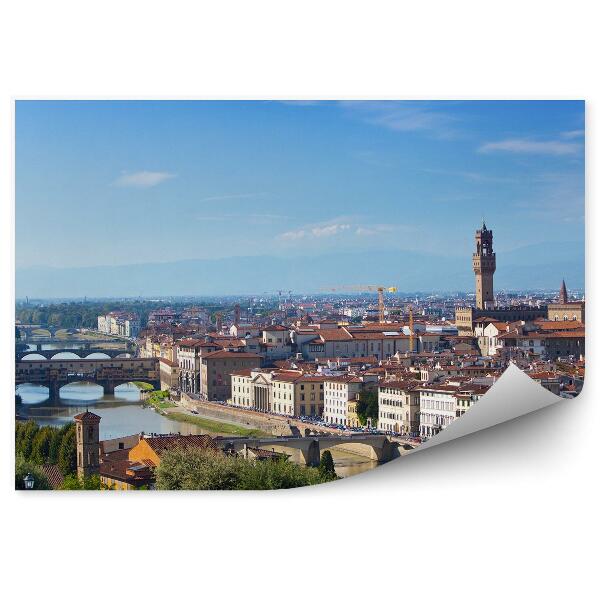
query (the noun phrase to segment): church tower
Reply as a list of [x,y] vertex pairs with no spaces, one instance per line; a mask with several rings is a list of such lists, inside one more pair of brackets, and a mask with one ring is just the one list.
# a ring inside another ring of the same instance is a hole
[[563,279],[559,294],[558,301],[559,304],[567,304],[568,302],[568,295],[566,285],[564,279]]
[[496,267],[496,257],[493,251],[493,231],[486,228],[484,221],[481,229],[477,230],[475,235],[476,249],[472,260],[476,283],[476,305],[477,309],[493,308],[494,304],[493,277]]
[[79,478],[87,477],[93,474],[99,474],[100,445],[99,436],[99,425],[101,417],[93,413],[86,411],[75,416],[76,430],[77,462],[77,473]]

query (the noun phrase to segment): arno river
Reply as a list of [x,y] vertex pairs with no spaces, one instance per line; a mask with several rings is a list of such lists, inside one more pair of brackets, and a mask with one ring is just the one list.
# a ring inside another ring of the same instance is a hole
[[[40,425],[60,426],[72,420],[73,416],[84,410],[88,409],[102,417],[100,424],[100,438],[106,439],[139,433],[171,433],[194,434],[207,433],[211,435],[220,435],[214,431],[208,432],[196,425],[174,421],[144,406],[141,402],[138,388],[132,384],[126,384],[116,387],[114,395],[105,395],[101,386],[95,384],[78,382],[63,387],[60,391],[60,401],[54,405],[48,404],[48,388],[29,384],[18,386],[17,393],[21,396],[22,404],[17,409],[17,414],[23,418],[33,419]],[[377,465],[375,461],[333,449],[332,453],[338,475],[345,477],[371,469]],[[47,344],[42,349],[53,349],[51,344]],[[67,358],[74,355],[64,355],[56,358]]]

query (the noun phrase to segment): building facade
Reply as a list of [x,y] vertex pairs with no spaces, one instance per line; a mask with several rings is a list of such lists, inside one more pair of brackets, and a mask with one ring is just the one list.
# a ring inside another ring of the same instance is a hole
[[420,392],[414,383],[403,381],[390,381],[379,384],[378,391],[378,405],[379,409],[378,424],[378,429],[394,434],[402,435],[419,434],[419,428]]

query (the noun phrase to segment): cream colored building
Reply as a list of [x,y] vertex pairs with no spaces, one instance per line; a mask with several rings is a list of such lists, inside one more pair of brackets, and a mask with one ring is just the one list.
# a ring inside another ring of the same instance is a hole
[[323,411],[323,388],[325,376],[303,374],[301,371],[282,370],[247,369],[231,373],[231,398],[227,401],[230,405],[295,417],[313,415],[321,415]]
[[374,387],[378,378],[376,375],[368,376],[340,375],[342,376],[331,376],[326,378],[324,384],[324,400],[323,419],[328,423],[349,426],[348,417],[349,412],[348,407],[348,403],[356,400],[358,394],[370,387]]
[[389,381],[380,383],[378,390],[378,404],[379,410],[378,429],[401,435],[418,434],[420,422],[420,391],[416,386],[415,382],[399,381]]

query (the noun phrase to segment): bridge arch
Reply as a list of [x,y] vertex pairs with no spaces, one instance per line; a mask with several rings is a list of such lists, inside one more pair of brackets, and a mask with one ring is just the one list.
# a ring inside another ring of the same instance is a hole
[[76,360],[81,358],[79,354],[71,351],[58,351],[50,357],[50,360],[63,360],[61,361],[70,360]]
[[49,387],[35,382],[24,382],[16,385],[15,393],[21,397],[22,404],[38,404],[47,400],[50,396],[50,391]]
[[48,360],[45,356],[38,353],[34,351],[32,351],[24,356],[20,359],[25,361],[28,360]]
[[367,457],[372,460],[380,462],[386,462],[390,460],[394,457],[394,449],[398,445],[389,441],[388,436],[369,436],[365,437],[351,436],[343,438],[333,438],[325,437],[320,439],[320,452],[333,448],[349,453]]
[[94,351],[90,352],[88,351],[84,352],[82,351],[79,356],[84,359],[110,359],[111,357],[110,355],[104,352],[97,350],[99,351]]

